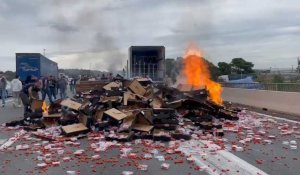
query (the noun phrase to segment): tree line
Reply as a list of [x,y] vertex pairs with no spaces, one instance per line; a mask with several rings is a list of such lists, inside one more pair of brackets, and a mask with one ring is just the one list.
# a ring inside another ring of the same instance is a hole
[[[223,62],[219,62],[217,66],[215,65],[211,62],[204,58],[203,58],[206,62],[208,66],[211,73],[211,78],[215,80],[217,80],[220,75],[244,74],[250,74],[254,73],[253,66],[255,65],[251,62],[247,61],[242,58],[233,58],[230,63]],[[182,64],[183,58],[178,58],[176,59],[166,59],[166,75],[172,79],[174,81],[176,81],[176,78],[179,74],[182,67]]]

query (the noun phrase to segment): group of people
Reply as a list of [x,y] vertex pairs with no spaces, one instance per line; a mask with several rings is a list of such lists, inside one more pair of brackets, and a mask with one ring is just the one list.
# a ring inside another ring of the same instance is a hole
[[53,104],[53,99],[56,100],[59,92],[60,98],[64,99],[65,98],[67,97],[66,90],[67,90],[68,82],[67,78],[65,76],[61,76],[58,80],[53,76],[48,76],[43,77],[39,80],[28,81],[31,83],[29,83],[24,85],[22,90],[20,94],[20,97],[23,103],[24,107],[24,113],[26,114],[29,110],[31,102],[35,99],[39,99],[39,92],[41,92],[43,102],[47,96],[51,105],[52,102]]
[[[67,94],[66,92],[68,84],[70,85],[70,90],[74,95],[75,91],[76,80],[72,78],[69,84],[68,79],[64,76],[62,76],[58,79],[51,75],[49,76],[44,76],[39,79],[33,76],[28,76],[26,80],[22,83],[19,76],[16,76],[11,82],[11,88],[13,99],[13,105],[16,107],[21,107],[21,101],[24,106],[24,113],[28,112],[32,101],[35,99],[39,99],[39,93],[41,93],[42,99],[43,101],[48,97],[50,103],[53,103],[53,100],[56,100],[59,94],[61,99],[67,98]],[[2,100],[2,106],[5,107],[5,100],[7,96],[7,90],[8,82],[5,77],[6,76],[1,76],[0,81],[0,93]]]

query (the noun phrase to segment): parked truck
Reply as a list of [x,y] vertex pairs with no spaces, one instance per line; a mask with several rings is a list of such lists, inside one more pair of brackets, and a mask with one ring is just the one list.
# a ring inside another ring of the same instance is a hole
[[51,60],[39,53],[16,53],[16,74],[20,76],[21,80],[21,81],[25,81],[28,76],[34,76],[38,78],[42,77],[40,76],[51,75],[57,77],[58,75],[58,67],[57,63]]
[[141,77],[145,78],[146,77],[150,78],[154,81],[159,82],[163,81],[165,77],[165,47],[163,46],[131,46],[129,49],[129,77],[132,78],[137,77]]

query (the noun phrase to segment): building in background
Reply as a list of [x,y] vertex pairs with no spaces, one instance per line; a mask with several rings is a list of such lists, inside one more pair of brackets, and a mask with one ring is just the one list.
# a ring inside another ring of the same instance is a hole
[[165,47],[163,46],[131,46],[129,49],[129,60],[128,67],[129,77],[133,78],[134,77],[148,77],[152,79],[154,81],[163,81],[165,76]]

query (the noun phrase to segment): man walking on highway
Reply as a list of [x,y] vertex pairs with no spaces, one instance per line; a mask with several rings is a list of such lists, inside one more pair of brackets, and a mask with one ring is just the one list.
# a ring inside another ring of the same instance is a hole
[[42,92],[41,90],[42,94],[42,100],[44,101],[46,97],[46,95],[48,96],[50,103],[53,103],[51,93],[50,94],[49,80],[48,76],[45,76],[42,80]]
[[56,91],[57,87],[57,83],[55,77],[54,77],[51,75],[50,74],[49,83],[50,94],[56,101],[56,93],[57,95]]
[[66,91],[68,83],[65,77],[63,75],[61,78],[60,76],[60,80],[59,78],[57,85],[58,83],[58,88],[60,91],[60,96],[62,99],[66,98]]
[[5,100],[7,95],[6,92],[7,94],[6,89],[7,85],[7,81],[5,77],[5,76],[2,75],[1,79],[0,80],[0,94],[1,92],[0,96],[1,94],[2,103],[2,107],[6,106],[5,105]]
[[75,93],[76,82],[75,78],[72,78],[70,82],[70,90],[74,95]]
[[14,78],[16,79],[13,79],[11,83],[11,87],[13,95],[13,100],[14,100],[13,104],[16,108],[17,105],[17,107],[21,107],[20,91],[22,90],[22,83],[19,78],[21,78],[18,75]]

